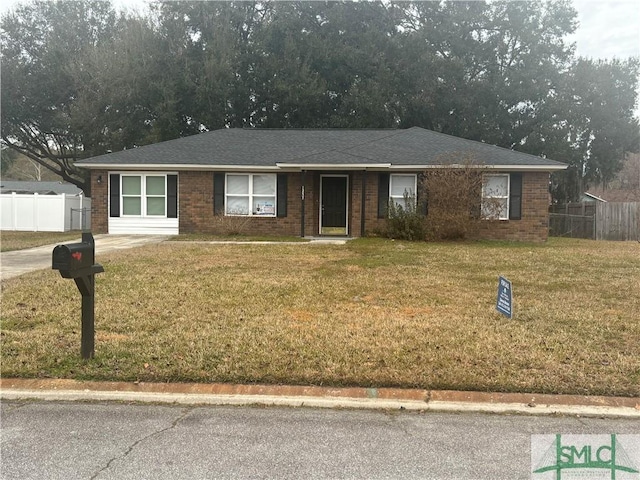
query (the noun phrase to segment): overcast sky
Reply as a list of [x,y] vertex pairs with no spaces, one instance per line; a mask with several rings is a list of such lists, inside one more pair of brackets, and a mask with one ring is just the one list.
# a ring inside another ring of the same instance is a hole
[[640,56],[640,0],[572,0],[578,14],[578,20],[580,24],[575,34],[571,36],[571,40],[576,42],[577,54],[583,56],[597,58],[627,58],[631,56]]

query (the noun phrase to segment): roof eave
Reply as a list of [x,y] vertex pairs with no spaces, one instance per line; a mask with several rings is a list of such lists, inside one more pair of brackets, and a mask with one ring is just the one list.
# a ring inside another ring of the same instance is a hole
[[449,164],[445,165],[435,164],[430,165],[392,165],[390,170],[425,170],[449,168],[463,168],[467,167],[481,169],[487,169],[511,171],[542,171],[546,172],[553,171],[559,171],[567,169],[568,165],[563,164],[545,165],[517,165],[495,164],[479,164],[475,165],[459,164]]
[[[321,164],[277,163],[275,165],[264,166],[254,165],[211,165],[189,164],[126,164],[104,163],[84,163],[79,162],[75,165],[93,170],[102,169],[110,170],[161,171],[173,170],[186,171],[289,171],[338,170],[344,171],[353,170],[374,170],[407,171],[426,170],[448,168],[463,168],[469,165],[462,164],[436,165],[396,165],[389,163],[331,164],[327,163]],[[540,165],[477,164],[470,168],[512,171],[541,171],[548,172],[565,170],[569,166],[564,164]]]
[[210,165],[188,164],[127,164],[105,163],[96,163],[84,164],[79,162],[75,165],[92,170],[102,169],[113,170],[132,170],[139,171],[143,170],[164,171],[170,170],[191,171],[217,171],[240,170],[263,171],[277,171],[281,169],[276,166],[236,165]]
[[393,165],[390,163],[369,163],[347,164],[335,164],[327,163],[307,164],[278,162],[276,164],[278,168],[285,170],[322,170],[354,170],[377,169],[389,169]]

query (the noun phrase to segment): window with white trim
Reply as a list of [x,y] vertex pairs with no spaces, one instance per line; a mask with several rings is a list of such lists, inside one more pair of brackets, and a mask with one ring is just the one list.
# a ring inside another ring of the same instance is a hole
[[483,176],[482,201],[482,217],[488,219],[509,220],[509,204],[510,174],[491,174]]
[[416,200],[417,182],[417,174],[391,174],[389,177],[389,194],[390,200],[405,209],[407,208],[407,201],[411,199],[415,205]]
[[150,217],[166,217],[167,187],[167,180],[166,175],[148,174],[121,174],[121,216],[127,216]]
[[276,217],[276,208],[277,174],[226,174],[225,199],[225,215],[266,216]]

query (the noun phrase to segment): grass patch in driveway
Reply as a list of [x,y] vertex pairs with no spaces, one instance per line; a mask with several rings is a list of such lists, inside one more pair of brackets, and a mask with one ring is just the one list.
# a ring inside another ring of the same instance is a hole
[[[107,270],[96,278],[96,358],[88,363],[80,360],[80,297],[74,283],[51,271],[41,271],[3,282],[2,337],[2,368],[4,377],[53,377],[109,380],[178,381],[418,387],[440,389],[640,396],[640,244],[633,242],[597,242],[554,238],[544,245],[493,243],[409,243],[379,239],[360,239],[341,245],[255,245],[168,243],[106,254],[97,259]],[[511,321],[494,312],[498,274],[513,281],[515,318]]]
[[30,232],[8,231],[2,231],[0,234],[0,252],[20,250],[41,246],[67,242],[70,241],[81,241],[81,232],[76,231],[66,232]]

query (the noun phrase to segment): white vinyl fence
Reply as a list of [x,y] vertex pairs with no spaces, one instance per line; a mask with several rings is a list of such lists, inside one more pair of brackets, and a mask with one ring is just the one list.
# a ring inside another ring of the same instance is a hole
[[91,198],[66,194],[53,195],[25,194],[0,194],[0,229],[7,231],[39,231],[62,232],[73,230],[91,229]]

